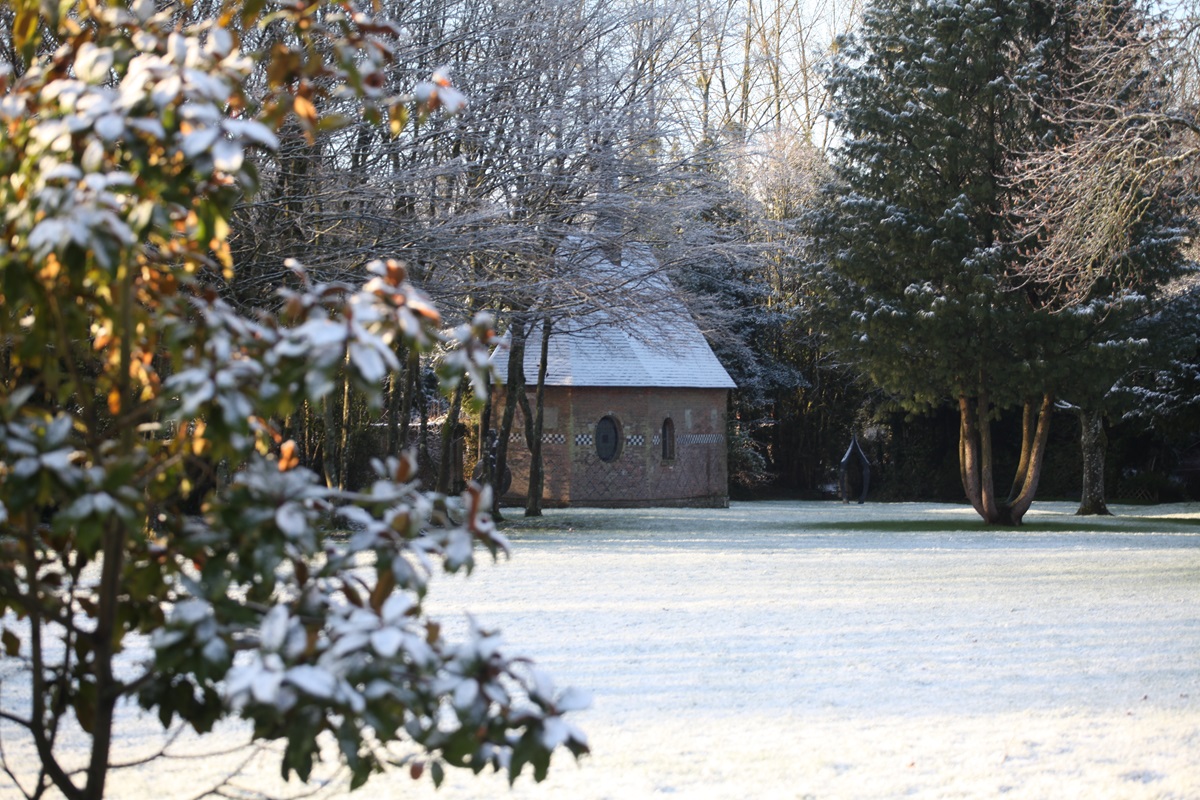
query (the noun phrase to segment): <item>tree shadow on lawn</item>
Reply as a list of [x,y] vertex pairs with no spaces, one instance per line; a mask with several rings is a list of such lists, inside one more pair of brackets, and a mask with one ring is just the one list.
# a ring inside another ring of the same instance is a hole
[[1026,518],[1022,525],[1010,528],[988,525],[976,518],[905,517],[892,519],[868,518],[833,520],[810,520],[792,510],[785,518],[773,518],[768,514],[747,516],[743,506],[734,511],[726,509],[687,510],[662,508],[630,509],[558,509],[542,517],[530,518],[511,516],[500,526],[511,534],[525,534],[582,532],[619,533],[684,532],[693,526],[707,528],[730,524],[747,532],[856,532],[892,534],[917,533],[1093,533],[1103,534],[1192,533],[1200,530],[1200,518],[1188,516],[1097,516],[1062,519],[1047,519],[1034,515]]
[[806,529],[832,531],[855,531],[891,533],[959,532],[974,533],[1011,531],[1015,532],[1080,533],[1163,533],[1165,525],[1176,525],[1191,529],[1200,529],[1200,519],[1181,517],[1090,517],[1076,521],[1044,520],[1025,521],[1020,526],[1008,528],[986,524],[981,520],[954,520],[932,519],[817,521],[804,524]]

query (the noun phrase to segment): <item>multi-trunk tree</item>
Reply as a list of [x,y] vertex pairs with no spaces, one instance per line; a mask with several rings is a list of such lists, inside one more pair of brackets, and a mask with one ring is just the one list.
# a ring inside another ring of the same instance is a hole
[[[1031,279],[1021,268],[1035,258],[1039,242],[1030,238],[1012,211],[1028,187],[1006,176],[1016,156],[1038,150],[1064,135],[1062,123],[1045,111],[1064,82],[1055,80],[1078,27],[1073,4],[1038,0],[996,0],[987,3],[883,2],[868,8],[860,34],[846,44],[832,71],[837,124],[844,140],[835,157],[836,176],[825,207],[813,220],[840,344],[876,384],[914,411],[952,400],[960,415],[960,472],[966,496],[988,523],[1019,524],[1035,496],[1055,398],[1083,381],[1102,364],[1129,356],[1121,330],[1096,324],[1097,313],[1115,313],[1123,298],[1111,293],[1072,313],[1059,313],[1052,301],[1060,287]],[[992,421],[1008,408],[1020,409],[1023,430],[1019,461],[1009,490],[996,476]]]

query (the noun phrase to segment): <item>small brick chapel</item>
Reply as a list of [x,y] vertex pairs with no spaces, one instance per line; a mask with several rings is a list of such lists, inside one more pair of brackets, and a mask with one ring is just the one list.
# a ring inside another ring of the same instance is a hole
[[[631,302],[633,310],[616,311],[612,303],[560,321],[549,338],[543,422],[542,449],[545,471],[543,504],[548,507],[579,506],[608,507],[726,507],[728,503],[727,431],[726,423],[728,392],[736,387],[682,303],[672,299],[669,283],[655,271],[648,249],[627,247],[618,266],[594,253],[590,271],[643,275],[637,290],[656,294],[653,311]],[[530,459],[519,409],[508,446],[507,464],[513,478],[504,502],[523,502],[527,494]],[[541,348],[541,328],[535,324],[526,341],[524,369],[532,409]],[[507,380],[508,343],[500,344],[492,358],[499,384]]]

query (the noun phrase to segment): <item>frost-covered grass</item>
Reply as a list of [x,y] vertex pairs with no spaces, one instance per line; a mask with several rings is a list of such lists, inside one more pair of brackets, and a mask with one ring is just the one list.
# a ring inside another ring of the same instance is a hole
[[[1068,504],[1038,504],[1020,529],[985,529],[967,507],[940,504],[736,503],[728,510],[550,510],[542,520],[513,519],[504,530],[514,543],[512,560],[482,564],[470,579],[449,575],[433,581],[429,610],[466,628],[461,611],[472,611],[479,624],[503,629],[511,651],[531,654],[561,682],[591,691],[595,705],[575,719],[589,733],[594,753],[578,766],[560,755],[544,785],[523,777],[510,793],[501,777],[452,774],[439,792],[402,774],[370,782],[363,797],[544,799],[996,797],[1200,798],[1200,504],[1124,508],[1113,518],[1075,518]],[[118,774],[113,797],[187,797],[196,764],[177,764]]]
[[[603,798],[996,797],[1200,798],[1200,525],[1200,506],[1126,507],[1114,518],[1078,519],[1068,504],[1038,504],[1020,530],[987,529],[963,506],[773,502],[737,504],[727,511],[681,510],[617,511],[576,509],[553,511],[532,525],[518,519],[506,531],[515,544],[512,562],[480,568],[470,581],[442,581],[432,602],[474,609],[481,622],[501,626],[517,650],[534,653],[556,676],[593,691],[595,707],[582,717],[595,753],[580,767],[561,761],[545,785],[518,782],[515,798]],[[461,779],[442,792],[447,799],[497,797],[498,782]]]

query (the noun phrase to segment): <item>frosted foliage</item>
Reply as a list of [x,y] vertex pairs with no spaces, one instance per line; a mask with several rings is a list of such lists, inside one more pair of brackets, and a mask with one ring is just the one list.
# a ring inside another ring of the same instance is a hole
[[[546,774],[552,751],[587,752],[582,732],[561,720],[556,695],[534,692],[527,659],[507,656],[494,632],[473,627],[454,640],[428,614],[423,600],[433,574],[473,570],[480,545],[494,557],[508,550],[488,515],[490,492],[472,484],[459,499],[422,492],[410,453],[375,462],[376,478],[363,492],[331,489],[296,457],[296,445],[278,433],[301,402],[324,403],[344,377],[377,408],[400,348],[444,352],[446,389],[463,379],[487,386],[491,319],[446,329],[435,306],[406,280],[404,267],[390,258],[365,263],[359,281],[314,283],[298,260],[273,312],[249,314],[222,299],[234,269],[228,239],[233,208],[256,190],[255,152],[279,147],[278,126],[295,123],[306,134],[338,124],[316,111],[335,96],[343,109],[357,94],[371,120],[414,104],[417,114],[466,104],[442,70],[424,97],[386,97],[362,76],[388,66],[398,39],[396,26],[352,5],[271,7],[263,19],[255,5],[218,1],[207,20],[156,4],[17,4],[11,45],[23,68],[0,67],[0,124],[4,129],[0,271],[5,370],[0,398],[0,613],[4,649],[2,795],[16,787],[40,797],[52,782],[66,797],[103,797],[108,764],[129,760],[107,746],[116,705],[137,701],[165,726],[207,733],[226,716],[251,720],[253,738],[278,743],[283,775],[309,779],[325,735],[333,735],[353,787],[391,766],[441,782],[448,766]],[[37,742],[45,770],[7,758],[17,732]],[[256,27],[271,24],[273,48],[257,54],[242,49]],[[91,739],[86,747],[56,739],[60,718]],[[92,768],[77,770],[79,752],[91,752]],[[23,681],[29,690],[22,701],[8,690]]]

